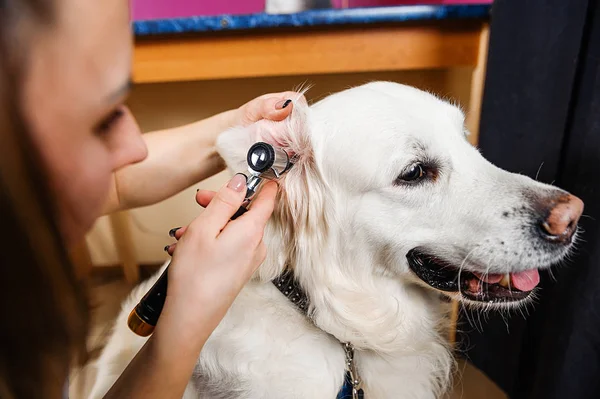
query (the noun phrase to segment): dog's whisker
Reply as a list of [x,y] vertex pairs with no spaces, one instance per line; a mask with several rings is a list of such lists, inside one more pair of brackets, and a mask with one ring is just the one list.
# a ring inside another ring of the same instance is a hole
[[[492,265],[495,260],[498,256],[498,254],[494,255],[494,257],[492,260],[492,255],[490,254],[488,254],[488,258],[486,268],[486,272],[485,276],[487,277],[489,275],[489,271],[492,267]],[[489,294],[489,284],[486,284],[486,294]]]
[[468,252],[458,268],[458,275],[457,280],[458,278],[457,284],[458,282],[458,289],[459,295],[463,296],[462,295],[461,289],[462,289],[461,281],[461,277],[462,269],[464,266],[468,258],[478,247],[479,246],[475,246],[473,249]]
[[507,334],[508,333],[510,333],[509,328],[510,330],[508,321],[506,317],[507,316],[504,312],[503,309],[500,309],[500,315],[506,327]]
[[471,309],[465,306],[465,305],[462,301],[460,302],[459,302],[465,315],[470,326],[476,330],[477,331],[481,333],[482,331],[479,330],[474,321],[474,317],[472,320],[471,318],[469,315],[469,314],[471,311]]
[[542,168],[544,164],[544,162],[542,161],[539,167],[535,176],[535,180],[538,181],[538,178]]
[[479,329],[483,334],[483,326],[481,320],[481,313],[483,312],[476,312],[477,318],[479,325]]
[[516,310],[520,313],[523,318],[526,319],[526,317],[524,313],[523,314],[522,306],[518,305],[517,307],[516,305]]

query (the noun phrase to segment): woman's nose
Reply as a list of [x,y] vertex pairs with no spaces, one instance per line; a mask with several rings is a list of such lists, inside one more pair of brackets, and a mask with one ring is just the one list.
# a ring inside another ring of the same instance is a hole
[[147,157],[148,153],[147,146],[136,120],[131,113],[129,109],[125,106],[122,124],[113,138],[113,145],[111,146],[113,153],[113,169],[116,170],[126,165],[141,162]]

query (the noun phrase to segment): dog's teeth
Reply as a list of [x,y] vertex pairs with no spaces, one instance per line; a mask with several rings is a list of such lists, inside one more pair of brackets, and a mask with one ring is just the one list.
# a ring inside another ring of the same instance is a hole
[[509,274],[505,274],[502,279],[498,282],[498,284],[506,288],[509,288],[510,284],[510,278]]

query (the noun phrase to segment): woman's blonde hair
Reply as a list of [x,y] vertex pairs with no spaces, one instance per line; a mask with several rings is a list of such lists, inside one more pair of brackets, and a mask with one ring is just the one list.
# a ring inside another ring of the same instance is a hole
[[36,37],[23,30],[28,26],[36,26],[40,29],[51,29],[53,17],[53,2],[49,0],[0,0],[0,225],[2,230],[0,243],[0,398],[60,398],[72,360],[83,360],[88,323],[88,308],[85,290],[76,277],[57,225],[54,202],[39,154],[32,142],[22,110],[21,92],[27,69],[27,38]]

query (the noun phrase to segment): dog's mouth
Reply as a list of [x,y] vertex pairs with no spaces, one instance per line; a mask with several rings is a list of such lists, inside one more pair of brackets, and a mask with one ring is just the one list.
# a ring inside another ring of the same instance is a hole
[[535,269],[517,273],[499,274],[482,274],[462,269],[440,258],[417,249],[412,249],[407,255],[409,267],[426,284],[438,290],[450,293],[459,293],[466,299],[479,302],[505,303],[521,301],[529,296],[540,281],[539,271]]

